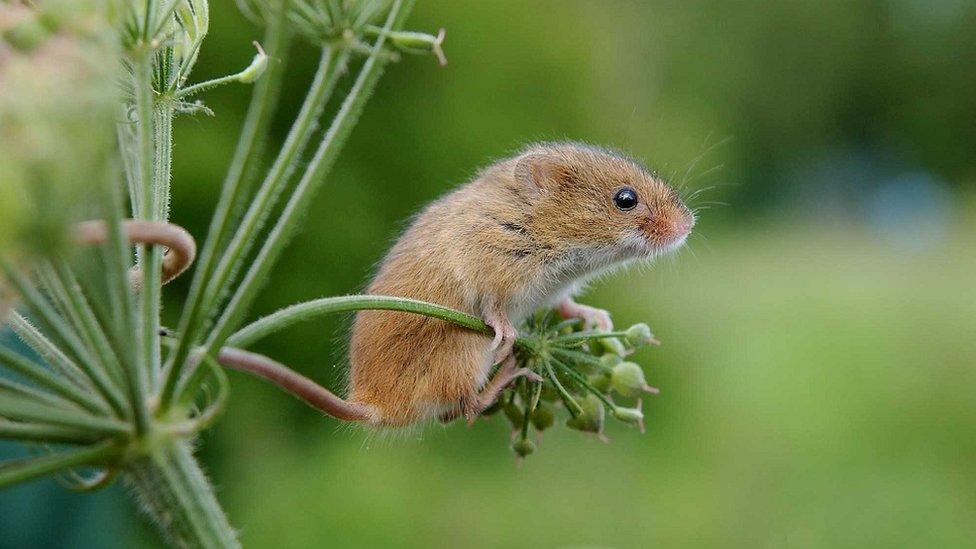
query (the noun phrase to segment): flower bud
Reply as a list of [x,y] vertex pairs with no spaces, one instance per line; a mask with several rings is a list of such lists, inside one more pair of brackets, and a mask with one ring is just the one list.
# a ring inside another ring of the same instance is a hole
[[641,409],[641,404],[639,401],[636,408],[627,408],[618,406],[613,409],[611,413],[617,419],[626,423],[637,425],[642,433],[645,431],[643,420],[644,416]]
[[566,421],[566,426],[573,429],[585,432],[596,433],[602,433],[605,422],[605,410],[602,402],[594,394],[588,394],[586,398],[580,401],[580,405],[583,410],[583,412],[575,418],[571,418]]
[[550,383],[543,383],[542,386],[540,397],[541,400],[546,402],[553,403],[559,400],[559,394],[555,387]]
[[524,412],[514,403],[509,401],[503,408],[503,412],[513,427],[518,428],[522,426],[524,419]]
[[626,330],[626,336],[629,343],[636,348],[647,344],[658,344],[660,343],[653,335],[648,325],[644,323],[639,323],[632,326]]
[[442,67],[448,63],[442,47],[445,36],[445,30],[441,28],[437,36],[419,32],[404,31],[390,32],[387,36],[393,45],[407,52],[420,53],[433,53]]
[[657,390],[647,385],[643,370],[638,364],[631,362],[622,362],[614,367],[611,376],[610,382],[612,389],[622,396],[627,397],[633,397],[637,396],[642,392],[657,393]]
[[536,447],[534,443],[527,439],[519,439],[512,444],[512,449],[519,458],[523,458],[534,453]]
[[610,390],[611,384],[611,376],[604,372],[589,375],[587,379],[590,384],[595,388],[604,393],[606,393]]
[[258,42],[253,42],[258,51],[249,66],[238,74],[237,78],[239,82],[247,84],[255,82],[266,70],[268,63],[268,57]]
[[535,410],[531,413],[530,420],[533,425],[538,431],[542,431],[552,426],[555,418],[552,406],[544,402],[539,402],[539,403]]
[[604,353],[600,358],[600,360],[606,367],[611,368],[622,362],[622,358],[618,354],[612,353]]
[[607,353],[611,353],[621,357],[626,356],[628,353],[624,345],[616,338],[607,337],[599,340],[599,343]]

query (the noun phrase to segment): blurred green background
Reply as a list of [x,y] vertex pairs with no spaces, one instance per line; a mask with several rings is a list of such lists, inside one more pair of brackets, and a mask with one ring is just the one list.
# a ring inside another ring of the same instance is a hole
[[[783,546],[974,546],[976,538],[976,289],[976,3],[969,1],[632,2],[420,0],[409,25],[423,31],[447,28],[448,67],[439,69],[432,59],[408,57],[389,69],[306,221],[254,312],[263,313],[299,300],[358,291],[408,216],[491,161],[535,139],[577,139],[621,148],[692,190],[708,188],[691,205],[707,205],[689,247],[651,267],[617,275],[596,284],[582,300],[612,311],[619,326],[646,320],[665,344],[636,356],[662,394],[645,402],[648,433],[611,424],[609,445],[555,428],[520,469],[515,466],[501,417],[471,428],[434,426],[395,438],[349,429],[250,377],[233,373],[231,409],[200,443],[201,453],[246,547],[506,547]],[[68,494],[48,480],[0,493],[0,546],[156,547],[155,532],[133,518],[119,486],[93,497]],[[247,87],[227,87],[206,96],[217,117],[181,118],[177,127],[173,218],[202,238],[249,97]],[[298,327],[259,348],[328,386],[342,388],[347,319],[331,319]],[[195,75],[201,80],[245,67],[262,32],[245,22],[230,0],[213,0],[211,32]],[[280,142],[310,80],[316,52],[301,45],[292,52],[275,141]],[[171,323],[188,279],[169,287]]]

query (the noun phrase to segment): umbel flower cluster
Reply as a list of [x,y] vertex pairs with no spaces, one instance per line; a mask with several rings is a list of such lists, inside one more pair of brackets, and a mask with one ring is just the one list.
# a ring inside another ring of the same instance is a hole
[[656,394],[658,390],[648,385],[642,367],[626,359],[638,347],[659,344],[646,324],[636,324],[623,331],[606,332],[585,330],[581,319],[558,320],[551,311],[540,311],[526,322],[517,343],[516,356],[519,363],[539,374],[541,381],[533,381],[524,377],[517,380],[515,386],[506,390],[495,404],[483,412],[483,417],[502,412],[512,426],[512,450],[520,460],[537,450],[530,431],[541,433],[555,424],[557,413],[562,409],[566,416],[564,427],[593,435],[605,441],[604,429],[607,416],[645,431],[641,397],[646,394]]

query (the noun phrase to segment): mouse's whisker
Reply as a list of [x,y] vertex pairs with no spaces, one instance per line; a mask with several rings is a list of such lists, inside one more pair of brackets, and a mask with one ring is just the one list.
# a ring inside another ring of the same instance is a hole
[[[731,138],[727,137],[711,145],[706,145],[713,135],[711,131],[706,137],[703,143],[703,150],[697,155],[693,159],[689,165],[682,179],[677,186],[679,190],[684,189],[686,185],[696,178],[700,178],[712,172],[716,168],[711,168],[700,174],[695,175],[694,172],[700,162],[717,148],[727,143]],[[719,167],[723,167],[720,163]]]

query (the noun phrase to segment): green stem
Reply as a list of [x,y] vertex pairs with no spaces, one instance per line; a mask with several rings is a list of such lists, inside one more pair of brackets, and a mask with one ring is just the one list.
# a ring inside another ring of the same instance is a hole
[[566,335],[555,338],[555,341],[561,343],[582,342],[594,340],[598,340],[608,338],[627,338],[627,331],[612,331],[610,332],[579,332]]
[[183,547],[230,548],[241,546],[236,535],[214,495],[212,487],[193,456],[188,442],[168,442],[154,449],[149,455],[128,467],[125,476],[146,511],[163,533],[171,545]]
[[435,304],[406,298],[368,295],[351,295],[318,299],[290,306],[258,320],[241,329],[227,339],[227,344],[236,347],[246,347],[268,335],[300,322],[307,321],[323,315],[361,310],[388,310],[421,314],[447,321],[472,330],[492,335],[492,329],[479,318],[465,313]]
[[612,373],[613,369],[607,365],[598,358],[586,353],[556,347],[551,349],[552,353],[573,361],[585,363],[607,373]]
[[[145,433],[149,426],[148,410],[145,400],[146,389],[145,370],[152,370],[159,360],[159,297],[161,252],[158,248],[140,244],[138,248],[139,265],[143,278],[139,294],[140,332],[137,340],[142,359],[132,367],[126,376],[130,401],[134,410],[136,430],[138,434]],[[135,55],[133,74],[138,131],[137,136],[140,198],[136,218],[150,220],[158,218],[161,209],[156,182],[154,178],[154,159],[156,154],[153,131],[154,126],[152,76],[152,51],[145,47]]]
[[[169,217],[169,206],[172,154],[172,128],[174,113],[173,105],[167,101],[163,101],[153,110],[154,132],[153,206],[151,211],[152,219],[158,221],[167,221]],[[149,318],[151,331],[145,330],[144,337],[150,337],[146,342],[149,347],[146,356],[149,380],[141,379],[145,377],[145,371],[137,367],[138,361],[134,364],[133,371],[139,375],[134,381],[144,387],[155,387],[161,375],[160,321],[162,294],[161,267],[162,249],[157,246],[152,249],[153,270],[148,273],[143,272],[144,281],[141,288],[144,302],[150,304]]]
[[584,412],[579,404],[565,388],[559,380],[549,361],[545,361],[543,364],[547,375],[552,382],[565,406],[574,419]]
[[219,86],[239,81],[239,77],[246,71],[242,71],[238,73],[232,74],[198,83],[179,90],[176,94],[175,98],[179,100],[185,99],[194,95]]
[[349,54],[342,51],[337,62],[334,48],[326,47],[322,52],[319,66],[311,88],[278,156],[258,190],[235,232],[233,237],[221,257],[212,277],[208,282],[204,299],[205,307],[209,309],[216,306],[234,280],[235,275],[243,261],[248,255],[258,235],[264,226],[270,211],[274,208],[282,191],[293,173],[313,133],[320,115],[343,73]]
[[[241,320],[268,274],[283,250],[292,231],[334,162],[341,148],[356,122],[369,96],[382,73],[383,65],[379,58],[385,43],[385,36],[380,36],[374,45],[372,53],[363,66],[357,79],[332,122],[308,167],[273,228],[269,233],[256,258],[250,265],[246,275],[237,287],[227,307],[216,323],[205,345],[205,354],[220,348]],[[400,28],[412,4],[412,0],[405,1],[397,0],[391,9],[384,28],[388,30]]]
[[138,165],[133,127],[127,120],[128,109],[120,109],[116,116],[122,121],[116,123],[116,134],[118,147],[122,161],[122,165],[130,201],[130,208],[133,214],[138,211],[139,194],[138,189]]
[[58,471],[83,465],[102,462],[118,455],[119,450],[113,442],[105,442],[93,446],[52,454],[47,456],[30,458],[0,465],[0,488],[37,478]]
[[[18,313],[12,312],[7,320],[7,324],[29,348],[35,352],[51,367],[77,387],[86,393],[93,388],[90,382],[74,362],[59,348],[25,318]],[[105,406],[106,402],[91,398],[90,402],[100,411],[108,413],[109,409]]]
[[98,440],[97,434],[84,430],[43,424],[25,423],[0,420],[0,439],[48,443],[83,444],[94,442]]
[[109,411],[96,400],[91,397],[85,390],[77,387],[55,373],[48,370],[5,346],[0,346],[0,364],[32,380],[43,387],[49,389],[95,414],[104,415]]
[[53,393],[28,385],[0,377],[0,394],[8,393],[23,396],[43,405],[58,408],[74,411],[75,410],[84,410],[77,403]]
[[607,406],[612,410],[617,406],[609,400],[606,395],[589,383],[588,380],[579,373],[569,366],[556,359],[551,356],[551,363],[556,365],[562,370],[571,378],[590,392],[596,396]]
[[124,234],[121,226],[124,209],[120,189],[110,183],[106,193],[107,211],[108,238],[103,247],[105,260],[104,265],[104,274],[114,320],[106,329],[111,334],[113,347],[123,366],[127,385],[130,389],[138,384],[133,384],[131,380],[139,366],[140,357],[137,347],[131,344],[133,338],[138,337],[138,313],[135,306],[129,276],[131,265],[131,247]]
[[236,233],[222,256],[214,277],[207,289],[207,306],[216,306],[233,282],[243,260],[249,254],[256,238],[265,225],[269,212],[277,205],[279,196],[291,177],[317,126],[316,122],[339,81],[344,74],[349,55],[346,51],[341,52],[336,61],[335,50],[330,47],[324,50],[312,89],[279,155],[243,217]]
[[13,393],[3,392],[0,396],[0,416],[13,420],[30,421],[86,430],[99,435],[110,436],[124,435],[129,433],[130,429],[127,424],[115,419],[95,416],[79,410],[69,410],[41,404],[27,397]]
[[174,108],[172,103],[168,101],[160,101],[153,110],[153,124],[154,136],[153,140],[154,152],[154,167],[152,184],[153,192],[153,204],[152,213],[154,220],[165,221],[169,220],[169,209],[172,155],[172,125],[174,114]]
[[149,42],[152,37],[150,33],[154,25],[153,23],[155,19],[154,17],[156,9],[156,2],[153,0],[145,0],[144,5],[145,10],[142,28],[142,36],[145,42]]
[[[267,213],[266,208],[270,200],[290,173],[313,130],[314,123],[336,83],[329,81],[329,68],[333,55],[332,50],[323,50],[315,80],[276,160],[264,181],[243,222],[239,223],[234,237],[223,256],[231,260],[218,262],[218,249],[230,234],[235,221],[234,212],[244,200],[248,177],[259,161],[259,153],[275,109],[283,70],[279,63],[270,62],[267,73],[257,84],[234,157],[224,182],[219,201],[210,225],[206,242],[199,257],[197,267],[179,325],[181,340],[168,365],[168,370],[161,403],[164,408],[169,405],[171,394],[192,346],[197,340],[197,335],[209,315],[215,292],[219,294],[222,282],[244,255],[243,250],[255,236],[248,231],[256,227]],[[282,19],[282,15],[274,19],[265,38],[272,57],[282,56],[287,43]]]
[[77,336],[31,283],[26,279],[1,257],[0,264],[8,279],[42,323],[64,346],[71,357],[93,383],[101,395],[109,404],[119,417],[125,417],[127,411],[123,395],[108,377],[106,373],[92,357]]
[[105,332],[72,273],[63,261],[57,260],[54,265],[53,271],[59,290],[65,297],[67,306],[78,325],[76,329],[82,334],[100,364],[121,383],[124,373]]

